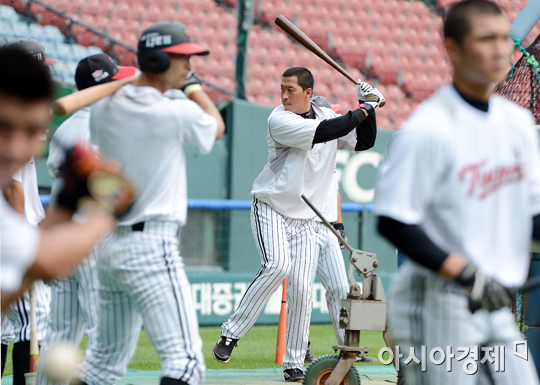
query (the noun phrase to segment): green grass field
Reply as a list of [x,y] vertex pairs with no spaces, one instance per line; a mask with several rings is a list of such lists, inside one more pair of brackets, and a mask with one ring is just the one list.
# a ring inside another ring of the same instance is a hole
[[[203,351],[206,363],[208,369],[254,369],[280,367],[282,366],[274,363],[275,358],[277,331],[277,326],[255,326],[247,335],[238,342],[238,346],[234,351],[231,360],[228,364],[221,364],[213,359],[211,352],[213,346],[220,336],[220,327],[202,327],[200,331],[203,342]],[[148,371],[160,371],[160,360],[150,343],[146,334],[142,331],[137,349],[129,364],[129,368]],[[322,325],[312,325],[310,331],[312,353],[316,356],[335,353],[330,346],[336,344],[333,327],[327,323]],[[381,332],[361,332],[361,345],[371,348],[369,356],[376,357],[380,349],[385,346]],[[11,353],[12,344],[8,350],[4,375],[12,375]],[[86,336],[82,342],[80,347],[83,352],[86,345]],[[379,365],[377,364],[359,363],[358,365]]]

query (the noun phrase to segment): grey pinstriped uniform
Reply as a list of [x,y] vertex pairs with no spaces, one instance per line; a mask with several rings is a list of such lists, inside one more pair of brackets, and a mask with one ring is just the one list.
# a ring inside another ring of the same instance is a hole
[[[46,336],[41,348],[42,355],[50,345],[60,340],[68,340],[78,345],[85,333],[88,337],[86,348],[88,352],[95,342],[98,314],[98,297],[99,283],[96,262],[96,246],[87,257],[80,263],[69,277],[53,281],[51,285],[51,307]],[[69,148],[80,141],[89,142],[89,106],[76,112],[57,129],[50,144],[47,166],[50,175],[53,180],[51,194],[51,205],[54,205],[59,189],[58,169],[63,161],[65,148]],[[39,360],[36,376],[36,384],[52,385],[53,383],[43,373],[44,368],[43,360]]]
[[288,278],[287,295],[287,316],[286,353],[283,360],[284,369],[302,367],[308,342],[308,329],[310,320],[314,274],[315,243],[316,243],[315,223],[313,219],[301,220],[288,218],[272,209],[269,205],[255,198],[252,203],[251,216],[252,231],[261,257],[261,269],[248,287],[235,313],[229,317],[228,321],[222,325],[221,334],[228,337],[238,339],[244,336],[254,324],[258,316],[270,297],[277,289],[285,278]]
[[183,263],[178,251],[178,224],[164,221],[146,221],[143,231],[134,231],[128,226],[120,226],[109,237],[104,240],[99,252],[97,260],[100,285],[100,303],[98,329],[104,331],[98,333],[97,344],[88,352],[79,372],[80,379],[89,384],[112,384],[123,376],[136,347],[143,323],[149,338],[161,359],[161,375],[180,379],[191,384],[197,384],[203,381],[205,369],[204,360],[201,352],[202,342],[199,335],[197,318],[192,302],[190,287],[183,268]]
[[[46,336],[41,348],[42,355],[46,349],[57,341],[64,340],[72,341],[75,345],[79,346],[84,333],[88,335],[87,352],[94,343],[97,335],[98,307],[98,295],[99,285],[96,262],[95,253],[93,250],[90,255],[82,261],[73,274],[67,278],[53,281],[51,285],[51,307]],[[36,376],[36,384],[45,384],[49,385],[56,384],[44,376],[44,361],[39,359]]]
[[1,343],[5,345],[9,345],[10,343],[14,338],[14,332],[13,327],[10,321],[5,314],[2,314],[1,319]]
[[338,239],[322,222],[316,221],[315,224],[316,237],[315,258],[315,265],[316,275],[320,280],[326,291],[326,298],[329,314],[336,336],[339,345],[344,345],[344,329],[339,328],[339,314],[341,299],[347,298],[348,290],[348,281],[344,262]]
[[[14,339],[13,343],[17,343],[23,341],[30,341],[31,330],[30,309],[30,297],[29,290],[26,290],[22,297],[10,304],[5,314],[13,326]],[[47,326],[47,321],[49,313],[49,308],[44,281],[38,280],[33,283],[36,299],[36,322],[37,328],[36,333],[39,343],[44,339]]]
[[491,313],[481,309],[473,314],[468,310],[468,301],[463,288],[454,282],[448,281],[414,262],[407,261],[400,268],[400,272],[394,280],[391,289],[392,306],[389,307],[389,314],[393,322],[392,335],[393,342],[400,346],[400,352],[404,354],[404,359],[408,358],[410,348],[415,347],[416,357],[420,359],[422,346],[426,346],[428,354],[435,347],[446,349],[447,344],[452,347],[452,352],[458,356],[457,347],[486,347],[505,346],[505,371],[494,372],[495,364],[480,364],[481,352],[478,361],[478,374],[473,376],[466,374],[462,368],[463,364],[470,356],[462,361],[452,360],[452,370],[447,372],[446,360],[442,365],[428,364],[425,372],[421,372],[421,366],[412,362],[405,367],[407,383],[419,385],[438,384],[482,385],[487,384],[519,384],[534,385],[539,383],[537,373],[530,354],[528,362],[514,356],[514,342],[526,340],[524,336],[519,333],[515,325],[514,317],[508,307]]
[[[37,226],[40,221],[45,217],[45,213],[41,204],[37,187],[37,179],[35,166],[35,162],[32,158],[31,161],[26,163],[12,178],[21,183],[24,191],[25,213],[25,218],[26,222],[33,226]],[[7,317],[13,325],[14,343],[30,340],[31,327],[30,312],[30,296],[29,291],[24,292],[23,296],[12,303],[5,312]],[[36,322],[37,328],[36,332],[38,341],[41,342],[45,336],[49,311],[49,305],[46,293],[46,288],[43,281],[38,280],[33,283],[35,295],[35,304]]]
[[213,147],[218,127],[217,121],[193,101],[186,99],[169,99],[155,88],[127,85],[111,96],[100,100],[92,106],[90,121],[91,139],[105,156],[120,161],[124,175],[131,181],[137,197],[131,209],[119,220],[117,229],[102,242],[97,258],[99,283],[99,316],[96,343],[89,351],[77,374],[86,384],[111,384],[122,377],[136,348],[143,323],[150,341],[161,359],[161,376],[197,385],[203,381],[205,368],[197,317],[192,301],[191,292],[179,252],[178,231],[185,224],[187,215],[187,184],[184,146],[188,143],[197,146],[202,154],[209,153]]
[[354,151],[357,140],[356,131],[336,140],[312,145],[315,132],[321,120],[336,117],[335,113],[329,109],[319,107],[312,103],[312,107],[317,119],[305,119],[294,113],[285,111],[283,105],[276,107],[268,119],[268,162],[253,184],[251,194],[254,198],[251,211],[251,226],[261,259],[261,269],[251,283],[237,309],[222,326],[221,335],[239,340],[252,327],[265,304],[278,287],[284,278],[288,278],[287,297],[287,328],[285,354],[282,365],[285,370],[302,368],[307,348],[312,304],[312,288],[314,279],[316,258],[316,237],[314,213],[300,197],[303,193],[319,210],[324,211],[329,190],[333,184],[336,152],[338,148]]

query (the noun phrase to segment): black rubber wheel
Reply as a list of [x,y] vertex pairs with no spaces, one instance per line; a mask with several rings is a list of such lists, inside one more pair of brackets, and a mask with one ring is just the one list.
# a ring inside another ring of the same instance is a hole
[[[326,381],[341,358],[339,355],[324,355],[319,357],[308,366],[305,371],[303,381],[303,385],[325,385]],[[349,371],[340,385],[361,385],[360,377],[354,365]]]

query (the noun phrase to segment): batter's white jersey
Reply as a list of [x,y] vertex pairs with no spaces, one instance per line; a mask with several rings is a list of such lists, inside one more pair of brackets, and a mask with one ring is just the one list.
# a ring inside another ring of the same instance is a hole
[[488,112],[484,113],[465,102],[452,86],[447,86],[420,106],[391,141],[388,148],[388,159],[377,187],[376,214],[386,216],[407,224],[419,224],[431,240],[445,252],[458,252],[475,264],[481,272],[496,279],[502,284],[509,287],[521,285],[526,279],[529,266],[529,250],[532,233],[532,216],[540,213],[540,162],[538,136],[531,114],[522,108],[495,95],[490,98]]
[[[325,210],[322,213],[326,220],[331,223],[336,221],[338,217],[338,205],[337,192],[339,187],[336,175],[336,169],[334,166],[334,175],[332,184],[328,191],[328,194],[325,206]],[[322,220],[316,215],[315,220],[322,223]]]
[[20,214],[15,211],[0,192],[0,240],[1,278],[0,285],[3,292],[13,293],[19,290],[23,279],[27,271],[34,263],[39,242],[39,230],[28,224]]
[[355,151],[357,138],[356,130],[352,130],[349,134],[339,139],[324,143],[312,144],[317,127],[322,120],[333,118],[337,116],[331,109],[320,107],[315,104],[311,103],[317,119],[306,119],[294,113],[285,111],[283,105],[276,107],[271,114],[268,120],[268,162],[253,184],[251,195],[269,205],[275,210],[289,218],[302,219],[311,219],[315,217],[314,213],[301,198],[302,193],[310,200],[319,211],[324,211],[329,188],[333,185],[327,181],[332,181],[335,165],[336,149],[343,149]]
[[[92,106],[90,123],[91,139],[107,157],[116,159],[122,164],[123,172],[133,185],[137,195],[134,205],[130,211],[119,220],[119,225],[130,225],[148,220],[171,221],[183,225],[186,219],[187,209],[187,197],[184,144],[189,143],[197,146],[203,154],[211,152],[217,131],[217,121],[194,102],[187,99],[169,99],[156,89],[151,87],[135,87],[127,85],[111,96],[100,100]],[[122,145],[117,145],[120,137]]]
[[24,209],[26,221],[33,226],[37,226],[45,217],[45,212],[39,196],[39,191],[38,187],[37,176],[34,157],[32,157],[30,161],[25,164],[21,169],[14,174],[12,178],[22,184],[24,195]]

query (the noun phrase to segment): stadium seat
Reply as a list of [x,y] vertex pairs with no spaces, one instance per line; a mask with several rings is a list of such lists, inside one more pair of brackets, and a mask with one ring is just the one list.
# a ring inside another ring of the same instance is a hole
[[75,62],[79,62],[82,59],[88,56],[88,51],[86,47],[76,44],[72,44],[71,47],[72,57]]
[[88,56],[93,55],[101,53],[103,53],[103,50],[100,48],[95,46],[91,46],[89,47],[88,48]]
[[58,43],[56,43],[57,52],[58,58],[56,59],[60,59],[68,61],[73,60],[73,56],[70,48],[70,44]]
[[15,22],[19,21],[19,17],[16,12],[15,9],[9,6],[4,5],[0,5],[0,20],[8,21],[11,22]]
[[53,43],[46,41],[41,41],[40,39],[40,41],[45,49],[46,55],[51,58],[57,59],[58,55],[57,52],[56,47]]
[[51,25],[48,25],[44,26],[44,35],[47,40],[51,42],[63,42],[64,40],[64,36],[56,26]]
[[11,37],[12,35],[12,30],[10,24],[4,22],[0,22],[0,36],[5,37]]
[[31,37],[29,29],[27,24],[23,22],[14,22],[11,27],[12,31],[12,36],[21,38],[22,37]]
[[38,40],[42,40],[44,37],[44,28],[40,25],[35,23],[31,23],[28,27],[31,39],[32,38]]

